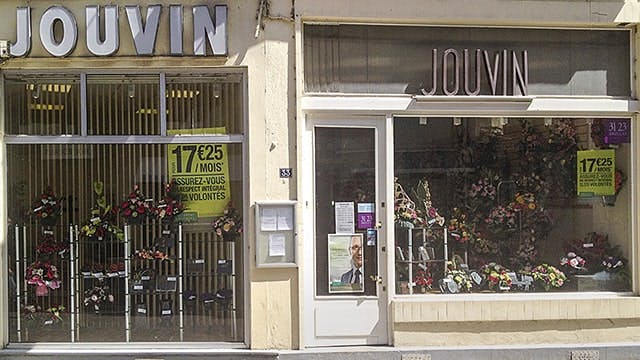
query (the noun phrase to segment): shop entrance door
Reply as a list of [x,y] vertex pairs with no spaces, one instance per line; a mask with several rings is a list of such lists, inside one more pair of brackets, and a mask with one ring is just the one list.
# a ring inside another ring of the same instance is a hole
[[386,208],[384,202],[384,159],[381,148],[385,138],[384,120],[350,120],[344,123],[314,121],[310,126],[313,137],[314,231],[313,255],[307,258],[313,262],[313,271],[305,271],[307,284],[314,284],[313,293],[308,295],[305,307],[305,346],[387,344],[388,338],[385,237],[383,231]]

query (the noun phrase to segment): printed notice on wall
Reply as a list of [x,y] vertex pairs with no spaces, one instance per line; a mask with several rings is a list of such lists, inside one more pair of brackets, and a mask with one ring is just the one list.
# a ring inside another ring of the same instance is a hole
[[615,195],[615,150],[611,149],[606,149],[602,150],[589,150],[577,152],[577,192],[579,196],[590,196],[611,195]]
[[285,234],[270,234],[269,237],[268,253],[270,257],[275,256],[285,256],[286,252],[285,251]]
[[[167,149],[169,178],[175,179],[178,190],[187,209],[186,212],[196,212],[198,217],[221,216],[230,198],[230,189],[228,163],[228,152],[226,144],[168,144]],[[203,134],[224,133],[224,129],[213,128],[215,129],[199,129]],[[174,131],[169,134],[179,134],[179,131]],[[195,130],[189,129],[190,135]]]
[[293,208],[289,206],[283,206],[281,207],[264,207],[260,209],[260,231],[286,231],[293,230]]
[[355,227],[354,214],[354,210],[355,206],[354,202],[334,202],[335,216],[336,232],[337,234],[354,233]]

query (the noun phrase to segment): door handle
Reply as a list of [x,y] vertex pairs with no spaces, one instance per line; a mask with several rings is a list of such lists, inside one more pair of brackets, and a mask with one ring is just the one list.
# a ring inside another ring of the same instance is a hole
[[383,279],[382,276],[375,274],[377,275],[371,275],[370,278],[371,280],[376,282],[376,284],[381,284],[383,283]]
[[381,229],[382,227],[383,226],[381,221],[378,221],[376,224],[376,229]]

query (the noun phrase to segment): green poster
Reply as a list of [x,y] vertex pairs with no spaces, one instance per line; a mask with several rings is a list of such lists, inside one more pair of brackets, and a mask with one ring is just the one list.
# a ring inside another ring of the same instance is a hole
[[577,188],[578,196],[590,196],[611,195],[615,194],[615,149],[606,149],[604,150],[592,150],[578,151],[577,156]]
[[[168,144],[168,169],[170,179],[175,179],[178,190],[181,194],[188,213],[197,213],[197,217],[221,216],[230,199],[230,189],[227,144]],[[197,129],[205,133],[221,133],[216,129]],[[188,130],[190,134],[194,130]]]

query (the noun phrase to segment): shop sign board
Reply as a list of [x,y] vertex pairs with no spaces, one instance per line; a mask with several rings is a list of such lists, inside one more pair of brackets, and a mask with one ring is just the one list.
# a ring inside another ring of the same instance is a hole
[[615,195],[615,149],[604,149],[602,150],[592,150],[578,151],[577,156],[577,191],[579,196],[590,196]]
[[[493,53],[487,50],[476,49],[470,58],[469,49],[460,50],[453,48],[448,48],[440,52],[435,47],[432,51],[431,74],[431,88],[420,87],[421,95],[434,95],[440,89],[447,96],[454,96],[463,93],[469,96],[475,96],[481,93],[481,85],[489,86],[489,93],[494,96],[499,95],[517,95],[528,96],[529,73],[528,68],[528,51],[526,50],[520,52],[504,50]],[[483,71],[487,74],[488,80],[484,85],[480,76]],[[472,69],[470,63],[475,63]],[[501,86],[499,86],[499,79],[501,79]],[[498,92],[501,87],[502,93]],[[437,64],[441,64],[440,69]]]
[[[80,37],[85,38],[87,48],[94,56],[110,56],[117,53],[120,45],[119,5],[89,5],[85,7],[86,34],[79,36],[77,15],[64,6],[54,5],[46,9],[37,23],[42,46],[47,52],[56,57],[65,57],[72,53],[76,47]],[[208,5],[192,6],[193,40],[193,54],[197,56],[206,56],[208,43],[214,56],[227,55],[227,5],[213,5],[214,14],[213,18]],[[141,6],[126,6],[124,8],[137,55],[151,56],[155,54],[155,45],[161,19],[162,5],[151,5],[146,7],[146,15],[143,19]],[[32,19],[30,7],[18,7],[16,11],[17,17],[16,41],[10,44],[9,55],[15,57],[25,57],[30,53],[32,46]],[[170,55],[184,55],[183,44],[183,15],[184,9],[182,5],[170,5],[168,18]],[[62,33],[58,35],[54,29],[60,27]]]

